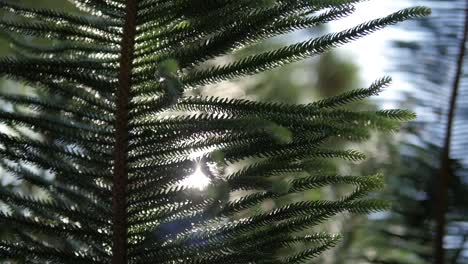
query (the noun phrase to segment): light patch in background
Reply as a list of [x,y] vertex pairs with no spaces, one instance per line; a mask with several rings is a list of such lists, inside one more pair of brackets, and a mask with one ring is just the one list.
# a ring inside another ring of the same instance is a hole
[[[399,102],[401,98],[401,93],[405,91],[409,91],[414,87],[397,72],[388,71],[391,67],[390,58],[392,50],[390,44],[390,40],[409,40],[420,39],[421,36],[412,35],[403,29],[394,25],[368,35],[360,39],[347,44],[337,49],[343,55],[357,64],[361,70],[360,77],[364,85],[368,85],[378,78],[390,75],[393,79],[391,87],[384,90],[379,97],[386,99],[380,103],[383,108],[393,108],[398,105],[391,104],[394,102]],[[367,21],[388,15],[404,8],[410,7],[416,4],[405,0],[395,0],[393,1],[370,1],[357,4],[355,13],[348,17],[333,22],[329,24],[329,31],[335,32],[347,29],[351,27]],[[410,21],[405,21],[404,23],[410,23]]]
[[181,182],[181,185],[194,188],[201,190],[205,189],[211,182],[211,179],[207,176],[205,174],[201,169],[202,168],[198,165],[194,173],[186,178]]

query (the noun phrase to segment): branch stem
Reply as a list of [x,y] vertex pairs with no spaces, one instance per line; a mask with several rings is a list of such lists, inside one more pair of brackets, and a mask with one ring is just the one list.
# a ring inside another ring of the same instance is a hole
[[118,86],[116,102],[117,107],[115,129],[114,164],[114,178],[112,194],[113,228],[112,264],[126,264],[128,252],[127,237],[127,213],[126,198],[128,175],[128,162],[127,158],[128,142],[129,112],[130,90],[132,83],[132,74],[137,18],[137,0],[126,0],[126,12],[124,30],[121,45],[120,68],[118,78]]

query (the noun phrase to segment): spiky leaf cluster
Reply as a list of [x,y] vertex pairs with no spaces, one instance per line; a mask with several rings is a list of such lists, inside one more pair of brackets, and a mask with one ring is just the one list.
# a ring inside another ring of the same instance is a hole
[[[365,156],[357,151],[329,149],[327,143],[337,138],[357,141],[367,139],[372,128],[388,131],[395,130],[400,121],[412,118],[412,114],[399,109],[374,112],[353,112],[340,109],[341,105],[377,94],[389,81],[388,77],[377,81],[370,87],[307,105],[287,105],[222,98],[192,97],[185,95],[186,91],[257,73],[322,53],[394,23],[428,14],[426,8],[410,8],[345,30],[219,65],[212,64],[215,59],[262,40],[299,29],[314,27],[350,14],[355,1],[337,0],[296,1],[292,0],[262,1],[258,0],[74,0],[76,13],[45,9],[31,9],[14,1],[0,0],[2,33],[14,46],[19,56],[0,58],[1,75],[32,85],[42,95],[1,94],[2,105],[11,104],[15,109],[1,108],[0,115],[1,124],[28,131],[24,133],[0,132],[1,167],[12,176],[44,190],[48,197],[35,198],[2,188],[0,198],[10,209],[0,214],[0,224],[9,227],[9,239],[0,242],[0,256],[4,259],[35,263],[110,263],[158,263],[304,263],[335,244],[338,237],[321,233],[301,235],[305,231],[339,212],[365,213],[387,207],[385,202],[365,198],[367,193],[381,187],[381,176],[342,176],[326,173],[320,161],[336,158],[354,161],[362,160]],[[336,201],[301,201],[254,215],[242,216],[242,212],[267,200],[317,188],[332,184],[349,184],[357,187],[354,192]],[[185,185],[183,181],[199,170],[210,178],[210,184],[204,191]],[[116,251],[115,227],[125,229],[124,259],[116,260],[111,257]],[[294,248],[299,243],[308,249],[282,256],[275,254],[281,249]],[[291,176],[281,188],[272,184],[270,178]],[[115,175],[125,175],[126,186],[117,186]],[[54,177],[51,181],[42,177],[37,170],[45,170]],[[25,35],[49,42],[44,45],[25,39]],[[123,219],[113,212],[116,208],[125,212]],[[127,84],[131,85],[128,95],[120,90]],[[124,159],[117,159],[122,149],[115,146],[124,146]],[[116,196],[124,198],[125,204],[114,201]],[[123,60],[123,53],[133,58],[130,62]],[[128,109],[118,107],[122,102],[128,102]],[[135,21],[129,22],[131,14],[136,16]],[[136,30],[134,39],[127,34]]]

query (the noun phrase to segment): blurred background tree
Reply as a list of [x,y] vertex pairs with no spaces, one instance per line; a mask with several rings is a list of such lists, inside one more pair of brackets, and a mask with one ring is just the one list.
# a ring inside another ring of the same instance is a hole
[[[430,263],[468,263],[468,180],[468,152],[466,148],[468,141],[466,98],[468,94],[464,53],[466,44],[467,1],[445,0],[420,1],[399,1],[430,6],[433,10],[433,16],[401,27],[409,37],[390,36],[392,46],[387,54],[392,66],[391,71],[411,87],[400,95],[399,107],[412,108],[418,115],[418,119],[407,126],[399,136],[401,143],[387,146],[392,148],[390,159],[386,161],[385,171],[388,185],[387,191],[384,195],[393,201],[393,210],[385,214],[381,214],[353,225],[352,221],[348,226],[349,234],[345,237],[352,239],[337,255],[340,260],[333,263],[347,263],[351,258],[362,263],[403,263],[407,264]],[[374,160],[370,160],[364,166],[375,167]]]

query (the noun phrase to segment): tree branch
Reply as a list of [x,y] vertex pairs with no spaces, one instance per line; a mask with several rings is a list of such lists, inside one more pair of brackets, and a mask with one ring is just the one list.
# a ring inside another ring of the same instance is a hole
[[124,30],[121,45],[120,68],[118,78],[119,82],[118,86],[116,103],[117,107],[115,130],[114,167],[114,178],[112,199],[113,219],[113,236],[112,259],[112,264],[127,264],[127,214],[126,197],[128,174],[127,158],[128,138],[128,120],[129,112],[130,90],[132,83],[132,65],[134,53],[137,17],[137,0],[126,0],[126,13]]

